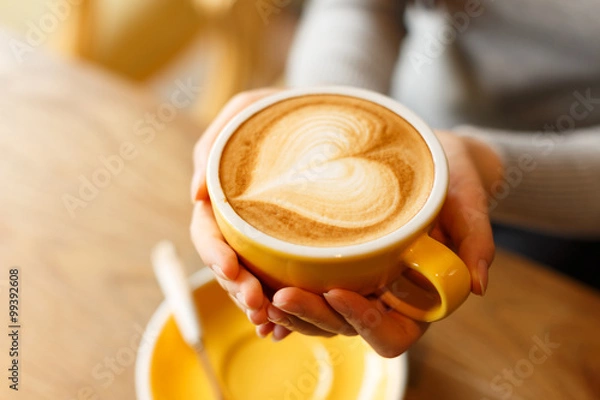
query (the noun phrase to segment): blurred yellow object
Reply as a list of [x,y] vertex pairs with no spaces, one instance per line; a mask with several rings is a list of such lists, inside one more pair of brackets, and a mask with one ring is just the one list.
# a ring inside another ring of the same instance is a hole
[[[166,68],[187,46],[201,39],[209,45],[202,47],[204,65],[197,70],[207,71],[197,78],[203,89],[192,112],[197,121],[204,123],[212,119],[225,102],[237,92],[271,84],[280,76],[281,65],[265,55],[268,49],[264,42],[271,20],[265,18],[281,14],[284,6],[275,1],[235,0],[29,0],[18,2],[0,0],[0,25],[7,26],[21,34],[29,45],[48,47],[61,53],[85,59],[135,81],[144,82]],[[265,15],[264,3],[267,7]]]
[[85,0],[88,4],[82,16],[84,22],[80,26],[78,55],[95,62],[109,69],[139,81],[143,80],[170,61],[174,55],[194,37],[200,26],[200,18],[189,0],[130,0],[126,2],[118,0]]
[[264,40],[268,25],[260,13],[254,0],[131,0],[127,2],[116,0],[85,0],[90,4],[81,16],[79,55],[135,80],[143,81],[167,66],[178,53],[194,40],[200,38],[207,43],[205,62],[206,75],[197,77],[203,89],[191,113],[202,125],[212,119],[227,100],[240,91],[269,84],[275,79],[269,72],[268,60],[264,57]]
[[0,25],[16,32],[30,48],[47,47],[64,54],[77,56],[94,62],[113,71],[138,81],[143,80],[170,61],[175,54],[192,39],[199,30],[202,18],[196,11],[195,5],[189,0],[28,0],[17,2],[5,0],[0,0]]

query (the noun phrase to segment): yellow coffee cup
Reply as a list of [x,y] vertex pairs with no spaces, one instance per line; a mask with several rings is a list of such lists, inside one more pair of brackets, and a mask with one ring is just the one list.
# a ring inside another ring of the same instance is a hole
[[[442,244],[431,238],[428,234],[445,200],[448,183],[448,165],[443,149],[433,132],[419,117],[396,101],[375,92],[349,87],[315,87],[284,90],[254,103],[234,117],[219,134],[211,150],[207,167],[207,185],[215,218],[225,239],[238,255],[241,262],[265,284],[274,289],[291,286],[301,288],[319,294],[337,288],[351,290],[364,295],[378,295],[387,304],[399,312],[414,319],[425,321],[434,321],[446,317],[462,304],[470,293],[470,273],[458,256]],[[384,107],[400,116],[416,129],[427,145],[433,161],[434,174],[432,188],[422,209],[405,224],[393,232],[364,243],[334,247],[317,247],[290,243],[271,236],[255,228],[240,217],[229,204],[219,181],[220,162],[224,147],[237,128],[254,114],[278,102],[295,97],[320,94],[349,96],[369,101]]]

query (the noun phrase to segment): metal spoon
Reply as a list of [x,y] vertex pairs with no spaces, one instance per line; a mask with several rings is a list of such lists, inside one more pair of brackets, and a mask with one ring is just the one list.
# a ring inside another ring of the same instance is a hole
[[215,373],[206,354],[202,336],[202,329],[189,284],[185,276],[183,266],[178,256],[174,244],[168,241],[161,241],[153,248],[151,258],[155,274],[167,302],[174,316],[175,321],[185,342],[194,350],[207,376],[217,400],[223,400],[224,396]]

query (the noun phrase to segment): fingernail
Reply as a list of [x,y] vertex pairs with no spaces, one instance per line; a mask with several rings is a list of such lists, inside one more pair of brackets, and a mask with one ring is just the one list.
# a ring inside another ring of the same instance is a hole
[[216,264],[212,264],[211,267],[212,270],[221,278],[227,280],[229,280],[225,275],[223,271],[220,266]]
[[487,288],[487,287],[488,265],[486,261],[482,259],[478,263],[477,267],[479,280],[481,291],[481,296],[484,296]]
[[334,297],[327,293],[323,293],[323,295],[327,302],[340,314],[346,318],[350,318],[352,314],[352,311],[348,305],[343,301],[335,297]]

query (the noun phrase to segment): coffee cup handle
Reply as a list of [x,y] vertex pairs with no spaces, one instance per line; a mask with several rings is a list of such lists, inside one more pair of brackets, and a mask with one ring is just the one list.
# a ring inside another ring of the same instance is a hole
[[401,259],[407,268],[399,279],[393,282],[378,293],[381,300],[390,307],[404,315],[416,320],[430,322],[442,319],[457,309],[467,298],[471,289],[471,278],[469,270],[461,259],[453,252],[441,243],[433,239],[428,234],[424,234],[418,238],[403,252]]

